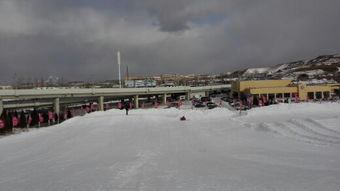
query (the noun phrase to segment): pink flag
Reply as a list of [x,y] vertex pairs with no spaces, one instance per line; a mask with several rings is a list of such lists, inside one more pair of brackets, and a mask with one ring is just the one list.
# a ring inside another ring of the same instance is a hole
[[243,108],[243,102],[241,101],[239,102],[240,108],[241,111]]
[[122,109],[122,103],[120,101],[118,104],[118,109]]
[[48,114],[49,120],[53,120],[53,112],[50,112],[49,110]]
[[263,106],[262,100],[258,100],[258,104],[260,107]]
[[42,123],[44,122],[44,119],[41,113],[38,114],[39,122]]
[[192,99],[192,104],[194,105],[196,103],[196,99]]
[[15,115],[14,117],[13,115],[12,120],[13,127],[17,127],[19,123],[19,121],[17,117]]
[[27,124],[30,125],[31,125],[31,123],[33,119],[30,115],[28,118],[28,120]]
[[267,97],[265,95],[263,98],[263,104],[266,104],[267,102]]
[[253,105],[254,99],[253,97],[249,97],[248,100],[249,98],[249,104],[252,105]]
[[4,120],[1,120],[0,118],[0,129],[1,129],[5,128],[5,124]]
[[94,111],[95,109],[95,108],[94,104],[91,104],[90,108],[91,106],[91,111]]
[[300,99],[297,95],[297,97],[295,97],[295,103],[300,103]]
[[86,112],[89,113],[90,112],[90,108],[88,107],[86,107]]

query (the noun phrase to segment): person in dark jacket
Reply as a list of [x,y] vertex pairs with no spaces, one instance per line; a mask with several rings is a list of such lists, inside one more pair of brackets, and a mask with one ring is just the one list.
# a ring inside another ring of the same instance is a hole
[[21,128],[26,128],[27,127],[27,123],[25,114],[23,110],[22,109],[20,116],[20,123],[19,123]]
[[126,102],[124,105],[124,107],[126,111],[126,115],[128,115],[128,113],[130,106],[129,102]]
[[34,127],[34,126],[38,125],[39,121],[39,118],[37,110],[36,111],[35,107],[31,115],[32,119],[32,121],[30,125],[30,127]]

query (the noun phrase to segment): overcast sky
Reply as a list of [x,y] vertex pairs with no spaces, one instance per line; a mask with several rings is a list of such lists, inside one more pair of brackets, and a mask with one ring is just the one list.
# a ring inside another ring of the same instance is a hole
[[250,67],[263,67],[303,59],[312,58],[319,55],[340,53],[340,0],[174,0],[0,0],[0,85],[12,82],[15,75],[26,78],[38,78],[50,76],[59,76],[69,80],[90,80],[117,79],[118,75],[114,52],[120,49],[122,56],[122,69],[129,67],[130,75],[154,75],[166,73],[178,73],[182,74],[199,73],[218,73]]

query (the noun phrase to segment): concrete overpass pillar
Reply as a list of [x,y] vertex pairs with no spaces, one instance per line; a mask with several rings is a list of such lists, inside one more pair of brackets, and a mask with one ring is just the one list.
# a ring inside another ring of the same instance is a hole
[[3,105],[3,101],[4,100],[0,99],[0,117],[2,115],[4,107]]
[[99,97],[98,98],[99,110],[102,111],[104,111],[104,98],[105,97],[101,96]]
[[54,106],[53,109],[54,107],[54,112],[58,114],[59,116],[60,110],[60,99],[59,98],[55,98],[53,104],[54,102]]
[[166,105],[167,103],[167,94],[163,94],[163,105]]
[[190,92],[187,92],[186,95],[186,100],[189,101],[191,96],[190,97]]
[[140,108],[139,107],[139,95],[135,95],[137,96],[134,96],[134,104],[136,109]]

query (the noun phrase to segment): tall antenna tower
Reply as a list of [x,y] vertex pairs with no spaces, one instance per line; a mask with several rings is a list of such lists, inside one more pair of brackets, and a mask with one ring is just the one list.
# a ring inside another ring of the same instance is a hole
[[120,51],[118,51],[117,54],[117,61],[118,65],[119,79],[119,87],[121,88],[122,87],[121,80],[121,70],[120,66],[121,66]]

